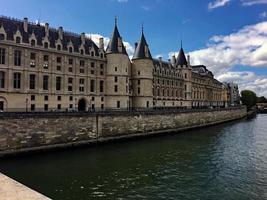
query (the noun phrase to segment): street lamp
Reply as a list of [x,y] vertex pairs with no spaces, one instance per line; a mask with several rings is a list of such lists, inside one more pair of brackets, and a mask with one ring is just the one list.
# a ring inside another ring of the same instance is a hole
[[26,112],[28,112],[28,98],[26,98],[26,103],[25,101],[26,105]]

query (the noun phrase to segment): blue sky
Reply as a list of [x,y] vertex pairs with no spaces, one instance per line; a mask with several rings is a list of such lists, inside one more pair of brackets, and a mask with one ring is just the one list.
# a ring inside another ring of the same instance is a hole
[[[128,42],[128,53],[132,54],[134,43],[140,38],[141,24],[144,24],[145,35],[150,47],[153,56],[162,55],[166,60],[172,53],[176,53],[180,47],[180,41],[182,38],[185,51],[191,55],[193,64],[205,64],[211,69],[219,80],[224,81],[234,81],[239,83],[241,88],[253,89],[260,94],[267,96],[267,0],[151,0],[52,0],[29,0],[25,1],[17,0],[1,0],[0,14],[21,19],[26,16],[31,21],[35,21],[38,19],[42,22],[47,22],[54,27],[63,26],[64,30],[72,31],[78,33],[85,32],[89,34],[98,34],[108,39],[112,32],[114,25],[114,15],[118,16],[118,23],[119,29],[124,41]],[[266,49],[266,56],[263,55]]]

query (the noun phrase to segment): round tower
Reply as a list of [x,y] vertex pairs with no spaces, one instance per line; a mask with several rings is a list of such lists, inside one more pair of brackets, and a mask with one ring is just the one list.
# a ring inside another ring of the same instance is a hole
[[119,33],[117,26],[117,19],[115,19],[115,25],[113,33],[108,45],[106,52],[107,61],[106,80],[105,95],[106,93],[105,104],[107,109],[129,109],[131,106],[129,95],[130,95],[129,81],[131,68],[131,64],[128,55],[124,46],[122,38]]
[[152,108],[153,106],[153,62],[151,54],[147,43],[143,32],[143,27],[142,29],[141,38],[138,44],[137,42],[135,46],[135,51],[132,60],[132,84],[133,94],[132,99],[133,107],[136,108]]

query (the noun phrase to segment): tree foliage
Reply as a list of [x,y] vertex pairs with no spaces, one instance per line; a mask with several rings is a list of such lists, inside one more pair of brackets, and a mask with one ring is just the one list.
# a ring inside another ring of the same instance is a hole
[[254,106],[256,105],[258,99],[256,94],[252,91],[248,90],[243,90],[241,93],[241,100],[244,106],[245,104],[249,110],[250,109]]
[[267,99],[263,96],[257,98],[257,103],[267,103]]

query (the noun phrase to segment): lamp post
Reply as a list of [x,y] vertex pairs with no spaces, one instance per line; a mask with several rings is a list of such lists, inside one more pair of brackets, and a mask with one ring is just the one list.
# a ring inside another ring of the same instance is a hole
[[77,98],[74,98],[74,109],[76,112],[76,106]]

